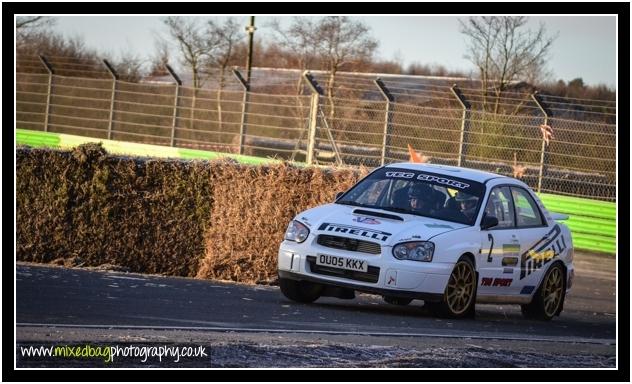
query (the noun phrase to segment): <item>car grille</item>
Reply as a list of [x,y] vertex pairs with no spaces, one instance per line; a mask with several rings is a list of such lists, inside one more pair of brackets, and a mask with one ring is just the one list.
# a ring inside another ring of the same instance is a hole
[[378,283],[380,268],[373,266],[368,266],[368,271],[366,272],[356,271],[324,266],[316,264],[316,256],[307,256],[307,260],[311,272],[316,274],[340,277],[360,281],[372,283]]
[[381,248],[379,244],[367,241],[329,235],[319,235],[317,239],[317,243],[325,247],[346,250],[356,252],[360,252],[372,254],[381,254]]

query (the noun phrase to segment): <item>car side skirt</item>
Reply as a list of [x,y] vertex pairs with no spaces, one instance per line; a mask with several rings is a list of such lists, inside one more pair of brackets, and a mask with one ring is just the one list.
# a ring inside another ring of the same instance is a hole
[[526,296],[524,295],[520,296],[514,295],[481,295],[477,295],[476,303],[485,304],[528,304],[533,300],[531,295]]

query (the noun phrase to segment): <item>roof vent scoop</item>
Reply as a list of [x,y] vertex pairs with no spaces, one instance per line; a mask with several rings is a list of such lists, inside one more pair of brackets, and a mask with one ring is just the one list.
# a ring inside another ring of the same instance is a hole
[[404,221],[402,217],[395,215],[379,212],[360,209],[355,209],[352,214],[364,215],[368,216],[379,217],[393,220]]

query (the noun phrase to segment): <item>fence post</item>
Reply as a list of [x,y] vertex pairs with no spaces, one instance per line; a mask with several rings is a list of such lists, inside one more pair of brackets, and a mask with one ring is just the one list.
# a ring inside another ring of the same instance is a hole
[[237,69],[233,69],[232,71],[234,75],[240,83],[242,85],[244,93],[242,101],[242,111],[240,127],[239,142],[239,155],[243,154],[244,139],[246,134],[247,114],[247,109],[249,98],[250,84],[245,80],[243,78],[241,74]]
[[[548,154],[547,150],[548,146],[548,140],[543,133],[541,149],[540,163],[540,167],[539,171],[538,180],[537,192],[540,193],[541,191],[543,176],[546,170],[546,164],[548,161]],[[544,116],[544,126],[548,125],[548,119],[550,115],[550,111],[544,103],[539,96],[538,91],[535,91],[531,96],[534,101]]]
[[176,83],[174,101],[174,105],[172,121],[172,128],[171,133],[170,144],[173,148],[175,140],[175,132],[177,112],[179,93],[180,86],[182,85],[182,82],[173,69],[166,63],[165,67]]
[[470,114],[471,105],[465,98],[456,84],[455,84],[450,88],[453,94],[461,105],[463,109],[460,134],[459,145],[459,150],[457,164],[460,168],[464,162],[464,159],[467,153],[466,142],[467,139],[466,134],[469,130],[469,125],[470,119],[469,112]]
[[305,71],[303,75],[312,91],[310,110],[310,115],[308,137],[306,161],[308,165],[313,165],[316,133],[319,106],[320,96],[324,93],[309,71]]
[[52,77],[54,73],[52,66],[48,61],[43,55],[39,55],[40,60],[46,69],[49,75],[48,80],[47,94],[47,98],[45,110],[45,114],[44,131],[48,132],[49,115],[50,107],[50,103],[52,95]]
[[385,163],[385,158],[387,153],[387,148],[390,144],[391,124],[391,102],[394,102],[394,98],[390,92],[380,78],[374,80],[376,85],[379,89],[386,101],[385,119],[384,124],[383,139],[381,157],[381,165],[383,166]]
[[116,90],[116,86],[119,76],[111,65],[107,60],[103,59],[103,62],[113,79],[110,108],[109,121],[107,133],[107,139],[110,140],[112,135],[113,114]]

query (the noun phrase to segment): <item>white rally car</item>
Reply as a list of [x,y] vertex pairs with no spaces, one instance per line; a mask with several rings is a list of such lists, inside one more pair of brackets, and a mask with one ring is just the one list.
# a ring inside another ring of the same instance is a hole
[[345,193],[338,195],[335,202],[301,212],[290,223],[278,253],[278,272],[281,291],[289,299],[300,302],[312,302],[322,296],[352,299],[357,291],[382,295],[388,303],[406,305],[414,299],[424,300],[424,304],[440,314],[451,317],[473,316],[475,303],[504,303],[521,304],[522,312],[527,317],[548,320],[562,311],[565,296],[571,287],[574,275],[572,238],[567,226],[556,221],[566,217],[549,213],[538,198],[526,184],[513,178],[466,168],[414,163],[399,163],[378,168]]

